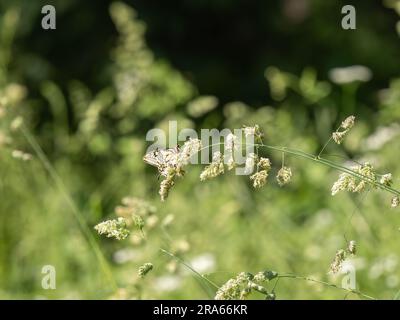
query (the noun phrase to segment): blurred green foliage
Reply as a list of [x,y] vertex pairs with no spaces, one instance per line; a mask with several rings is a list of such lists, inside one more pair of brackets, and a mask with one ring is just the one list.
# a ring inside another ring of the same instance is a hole
[[[57,31],[45,31],[40,28],[40,11],[43,1],[1,1],[0,6],[0,195],[0,298],[143,298],[192,299],[213,297],[213,292],[183,267],[159,250],[163,247],[196,266],[220,285],[241,271],[275,270],[282,273],[292,272],[339,284],[342,278],[326,275],[336,251],[347,243],[345,238],[357,240],[357,286],[361,291],[378,298],[393,298],[400,289],[398,243],[400,222],[398,212],[390,209],[390,195],[378,191],[364,195],[342,194],[332,197],[329,189],[339,173],[318,164],[292,157],[285,159],[293,172],[293,183],[283,188],[271,183],[261,190],[253,191],[248,179],[228,174],[206,183],[199,183],[200,167],[193,167],[176,185],[165,203],[159,202],[157,173],[141,161],[147,146],[146,131],[155,127],[166,128],[169,120],[178,120],[178,126],[184,128],[237,128],[258,123],[266,134],[265,143],[292,147],[316,154],[342,119],[350,113],[356,114],[357,124],[342,146],[329,145],[326,153],[332,160],[344,163],[344,159],[369,160],[380,173],[392,172],[399,189],[400,80],[398,56],[400,46],[396,28],[398,1],[357,3],[358,30],[346,32],[340,29],[340,3],[324,1],[301,1],[304,7],[293,8],[293,1],[261,1],[256,4],[228,1],[159,2],[157,9],[151,9],[152,1],[132,2],[135,9],[121,2],[91,1],[53,1],[57,11]],[[145,226],[146,240],[141,239],[139,230],[130,238],[120,242],[100,238],[92,228],[99,222],[113,216],[114,210],[125,196],[140,197],[154,206],[156,227]],[[281,279],[276,288],[277,299],[343,299],[343,291],[291,279]],[[340,83],[328,75],[330,69],[355,64],[366,65],[373,73],[372,81]],[[57,290],[43,290],[41,268],[49,263],[57,269]],[[96,253],[97,245],[103,251],[119,290],[111,284]],[[155,268],[143,279],[138,279],[137,270],[145,262],[152,262]],[[32,156],[31,160],[13,157],[15,149]],[[276,164],[280,163],[282,155],[263,151]],[[46,156],[40,155],[28,141],[37,141]],[[48,166],[54,169],[62,183],[58,183]],[[80,225],[76,215],[85,221],[86,228]]]

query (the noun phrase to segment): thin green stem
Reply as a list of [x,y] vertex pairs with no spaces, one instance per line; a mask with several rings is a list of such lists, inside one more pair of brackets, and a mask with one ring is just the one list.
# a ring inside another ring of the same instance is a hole
[[45,169],[47,170],[60,192],[71,209],[71,213],[72,212],[79,225],[81,230],[89,244],[93,250],[103,272],[107,278],[112,288],[115,290],[118,288],[110,268],[104,256],[93,235],[90,231],[82,214],[75,204],[71,197],[68,193],[64,184],[61,178],[58,174],[55,169],[50,162],[42,149],[39,144],[31,133],[23,125],[20,130],[24,136],[35,152],[42,163]]
[[[293,155],[299,157],[307,159],[312,161],[329,167],[348,174],[365,181],[384,190],[397,196],[400,196],[400,191],[379,182],[367,176],[358,173],[348,168],[331,161],[327,159],[316,156],[312,154],[301,151],[296,149],[279,146],[274,146],[263,144],[250,144],[242,143],[245,145],[251,145],[257,147],[263,147],[268,149]],[[200,149],[199,151],[213,146],[225,144],[223,143],[216,143]]]
[[208,278],[201,274],[192,267],[182,259],[174,254],[162,248],[160,248],[160,251],[169,256],[173,258],[183,265],[192,272],[196,274],[199,277],[204,280],[216,289],[218,290],[219,288],[219,286],[212,281],[208,279]]
[[[327,141],[323,147],[320,151],[317,157],[320,158],[320,157],[325,149],[329,144],[332,140],[333,139],[332,134],[329,139]],[[336,133],[341,127],[340,125],[336,130]]]
[[[266,145],[262,143],[256,144],[248,144],[244,143],[244,145],[250,145],[255,146],[257,150],[260,146],[274,151],[278,151],[282,153],[282,159],[284,162],[284,155],[288,154],[310,160],[348,174],[368,182],[385,190],[397,196],[400,195],[399,191],[383,184],[377,181],[343,166],[326,159],[320,157],[325,147],[321,151],[318,156],[295,149],[279,146]],[[275,287],[279,279],[286,278],[298,279],[318,283],[326,286],[345,291],[348,293],[352,293],[371,300],[375,300],[377,299],[358,290],[343,288],[331,283],[303,276],[292,274],[283,274],[278,276],[277,282],[275,283]],[[176,259],[191,271],[217,289],[220,287],[206,277],[202,275],[181,259],[173,254],[163,249],[159,249],[164,253]],[[202,148],[199,151],[215,146],[225,144],[223,143],[216,143]],[[329,143],[330,139],[326,144],[327,145]]]
[[[302,276],[293,274],[281,274],[277,276],[277,280],[274,285],[273,290],[274,291],[279,280],[283,278],[287,278],[298,279],[318,283],[326,286],[345,291],[351,293],[356,294],[365,298],[373,300],[378,300],[373,297],[363,293],[361,291],[340,287],[334,284],[327,282],[311,278],[306,276]],[[213,282],[203,275],[198,272],[182,259],[170,252],[164,249],[160,248],[160,251],[176,260],[187,268],[192,272],[218,290],[219,286]]]
[[372,300],[377,300],[377,299],[373,297],[363,293],[357,290],[349,289],[337,286],[337,285],[327,282],[303,276],[292,274],[281,274],[283,275],[278,275],[278,278],[287,278],[298,279],[316,283],[320,284],[337,289],[339,289],[347,292],[350,293],[356,294],[365,298]]
[[319,153],[317,157],[319,158],[322,154],[325,149],[328,145],[332,139],[332,135],[325,144]]

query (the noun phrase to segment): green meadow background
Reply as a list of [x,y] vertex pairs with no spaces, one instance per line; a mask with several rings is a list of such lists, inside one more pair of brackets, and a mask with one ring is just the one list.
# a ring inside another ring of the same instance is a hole
[[[291,156],[284,159],[293,171],[292,183],[282,188],[273,180],[281,161],[281,153],[260,150],[274,165],[268,184],[260,190],[254,190],[247,178],[229,173],[208,182],[199,182],[200,166],[192,166],[172,190],[166,203],[159,200],[157,170],[141,161],[147,147],[146,132],[153,128],[168,128],[168,120],[178,120],[178,128],[239,128],[243,125],[261,125],[267,144],[291,147],[316,155],[332,132],[348,114],[356,115],[356,124],[341,147],[330,143],[325,152],[325,158],[350,166],[352,161],[370,161],[379,173],[392,172],[395,188],[400,188],[400,77],[399,1],[324,1],[320,0],[242,1],[224,0],[202,1],[54,1],[0,0],[0,299],[210,299],[216,292],[181,263],[160,250],[168,250],[220,286],[241,271],[254,272],[269,270],[306,276],[341,286],[342,276],[328,275],[329,266],[337,250],[346,246],[346,239],[357,241],[357,254],[352,260],[356,268],[357,289],[377,299],[394,299],[400,290],[400,211],[390,208],[390,195],[379,190],[357,195],[342,192],[332,198],[330,190],[339,173],[320,164]],[[136,231],[126,240],[118,241],[100,237],[93,228],[98,222],[115,217],[114,210],[125,196],[142,198],[155,209],[154,228],[144,227],[145,239]],[[360,299],[357,295],[309,281],[282,278],[276,285],[276,299]],[[340,83],[332,76],[331,69],[363,64],[373,74],[370,79]],[[340,25],[343,4],[353,4],[357,11],[357,29],[344,31]],[[56,30],[43,30],[41,9],[44,4],[54,4],[57,13]],[[56,268],[56,290],[42,289],[42,268],[47,264]],[[143,279],[138,278],[137,269],[145,262],[152,262],[155,268]],[[262,295],[253,294],[250,299],[263,299]]]

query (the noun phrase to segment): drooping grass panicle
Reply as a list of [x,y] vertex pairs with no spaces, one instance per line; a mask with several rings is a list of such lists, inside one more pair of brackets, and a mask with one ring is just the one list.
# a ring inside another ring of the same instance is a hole
[[207,166],[206,167],[201,173],[200,176],[200,180],[203,181],[214,178],[219,175],[223,174],[224,172],[224,160],[223,156],[221,152],[218,151],[213,154],[213,158],[211,164]]
[[279,186],[283,186],[289,183],[290,182],[292,177],[292,173],[291,168],[284,166],[278,171],[276,178],[279,185]]
[[340,126],[336,131],[332,133],[332,138],[337,144],[341,144],[343,140],[350,130],[354,125],[355,121],[355,117],[352,115],[343,120]]
[[268,174],[267,170],[261,170],[257,172],[250,176],[250,180],[254,181],[253,182],[253,187],[255,188],[259,188],[263,187],[266,183],[267,182]]
[[334,259],[331,264],[330,267],[330,273],[336,274],[337,273],[341,270],[343,262],[344,262],[346,258],[346,254],[345,250],[341,249],[336,252]]
[[[317,156],[298,150],[286,147],[282,147],[267,145],[262,142],[263,134],[257,124],[253,126],[244,126],[243,131],[246,136],[253,136],[259,142],[252,144],[246,142],[241,145],[248,147],[254,146],[257,152],[248,152],[244,162],[244,174],[249,175],[254,188],[261,188],[266,184],[269,172],[271,168],[271,163],[269,159],[257,156],[259,148],[266,148],[270,150],[307,159],[340,171],[339,179],[333,185],[331,191],[332,195],[336,195],[339,191],[362,192],[370,188],[378,188],[389,192],[398,197],[400,193],[399,191],[391,187],[393,179],[391,174],[378,175],[371,164],[367,162],[350,168],[320,157],[327,143]],[[218,151],[213,154],[213,158],[211,163],[207,165],[200,175],[200,180],[203,181],[217,177],[225,172],[225,164],[229,170],[233,168],[237,165],[233,156],[233,150],[240,147],[237,137],[230,133],[226,138],[224,143],[216,143],[211,146],[215,146],[224,144],[224,154]],[[166,199],[175,182],[176,177],[182,176],[184,172],[182,167],[188,164],[189,155],[198,152],[203,149],[199,140],[189,138],[178,155],[178,159],[184,159],[168,165],[163,175],[165,178],[161,183],[159,192],[162,200]],[[290,182],[292,177],[292,169],[284,165],[284,161],[278,172],[276,178],[278,185],[282,186]],[[355,125],[355,116],[348,116],[341,124],[336,132],[339,136],[344,135]],[[396,198],[392,202],[392,207],[396,206]]]
[[148,262],[139,267],[138,271],[138,275],[140,278],[144,278],[153,268],[153,264]]
[[160,185],[159,193],[162,201],[165,201],[169,194],[169,190],[174,186],[176,177],[181,177],[185,174],[184,168],[190,163],[192,158],[198,153],[201,148],[201,140],[191,138],[186,141],[180,150],[178,145],[175,148],[162,150],[157,149],[146,154],[143,159],[149,164],[157,167],[160,173],[160,175],[164,177]]
[[355,116],[352,115],[346,118],[346,119],[342,121],[341,126],[342,129],[347,130],[351,129],[354,125],[355,121]]
[[161,201],[165,201],[169,194],[170,189],[174,186],[175,182],[174,180],[175,178],[175,173],[173,168],[169,169],[167,176],[161,181],[160,185],[159,194],[161,198]]
[[355,255],[357,251],[357,248],[356,241],[352,240],[350,241],[349,242],[348,247],[347,249],[350,254]]
[[275,294],[273,292],[269,292],[263,284],[277,277],[278,273],[274,271],[262,271],[264,272],[259,272],[255,275],[248,272],[242,272],[233,278],[230,279],[223,285],[218,289],[215,296],[215,300],[244,300],[254,291],[258,292],[266,296],[266,299],[270,300],[275,298]]
[[353,166],[350,170],[356,174],[352,175],[348,173],[341,173],[338,180],[333,184],[331,191],[332,195],[336,195],[339,191],[347,191],[351,192],[358,193],[365,191],[367,187],[375,188],[383,185],[390,186],[391,174],[387,174],[382,177],[378,182],[376,178],[377,176],[373,166],[369,162],[355,166]]
[[269,172],[271,169],[271,162],[268,158],[260,157],[257,164],[257,172],[250,176],[250,180],[254,181],[253,182],[253,187],[256,188],[260,188],[264,186],[266,184]]
[[101,235],[105,234],[104,235],[109,238],[114,238],[118,240],[122,240],[126,238],[129,234],[129,230],[127,229],[126,228],[126,223],[124,218],[120,217],[112,220],[108,220],[100,223],[93,228]]
[[355,240],[350,240],[348,243],[346,248],[337,250],[337,251],[333,260],[330,266],[330,270],[329,273],[335,274],[341,271],[342,270],[342,266],[344,262],[348,257],[349,255],[353,256],[355,255],[357,251],[357,247],[356,242]]
[[392,185],[393,181],[392,175],[393,174],[390,173],[382,175],[381,180],[380,178],[380,183],[382,184],[390,187]]
[[249,127],[251,126],[243,126],[244,133],[246,137],[251,136],[253,136],[256,143],[262,143],[262,139],[264,135],[259,126],[259,125],[256,124],[256,125]]
[[201,140],[197,139],[189,138],[184,144],[180,151],[178,155],[178,162],[177,166],[182,167],[187,166],[190,162],[191,158],[198,153],[202,146]]
[[399,206],[400,202],[400,197],[398,196],[394,196],[391,201],[391,207],[393,208],[397,208]]

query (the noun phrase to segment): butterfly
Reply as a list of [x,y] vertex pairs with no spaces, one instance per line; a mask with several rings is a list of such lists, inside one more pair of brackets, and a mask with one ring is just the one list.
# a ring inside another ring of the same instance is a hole
[[157,167],[158,171],[161,176],[167,177],[169,169],[172,168],[177,169],[180,152],[180,148],[178,144],[175,148],[163,149],[156,148],[156,149],[148,153],[143,157],[143,161],[150,165]]

